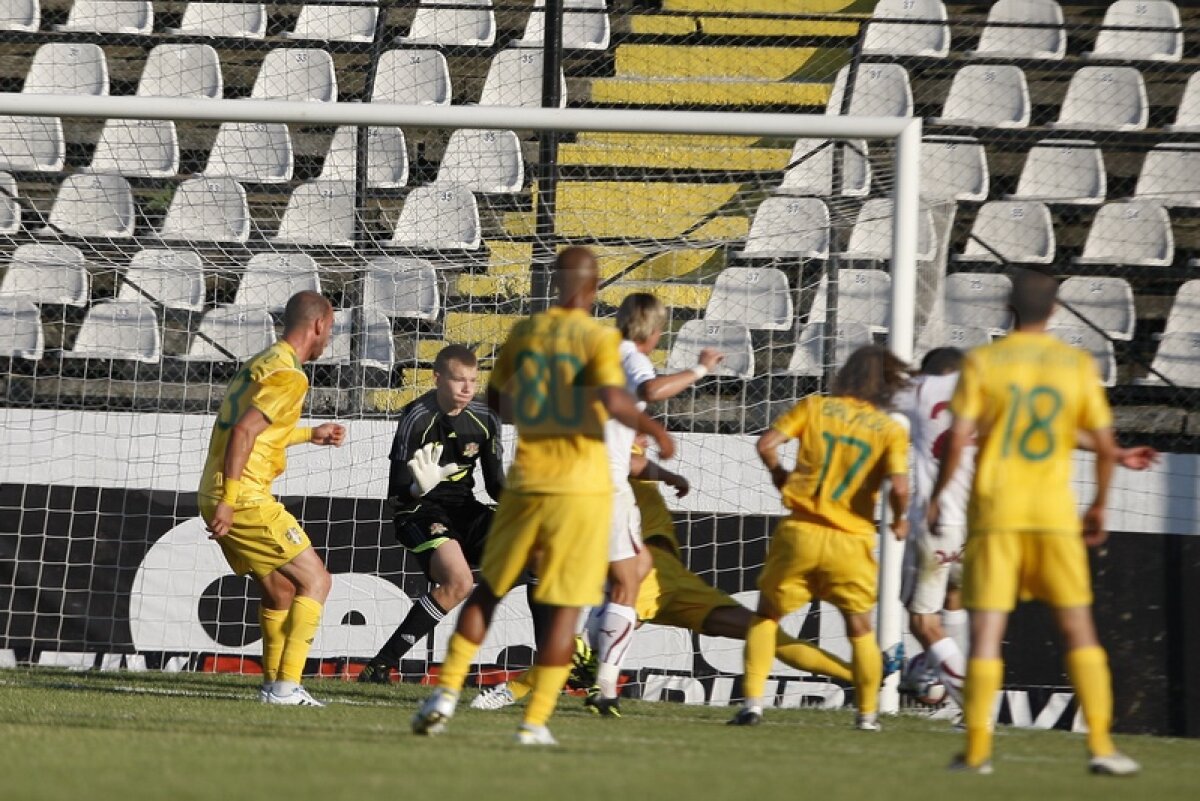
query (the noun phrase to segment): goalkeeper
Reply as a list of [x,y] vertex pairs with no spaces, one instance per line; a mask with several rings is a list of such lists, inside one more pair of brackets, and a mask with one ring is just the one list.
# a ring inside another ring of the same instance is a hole
[[389,499],[394,503],[395,536],[420,565],[433,588],[415,600],[411,610],[379,652],[359,673],[358,682],[389,683],[391,671],[415,644],[432,631],[441,619],[468,596],[474,585],[472,566],[478,566],[494,509],[475,499],[475,466],[479,464],[488,496],[497,501],[504,485],[500,420],[477,396],[479,370],[474,352],[461,345],[449,345],[439,352],[434,363],[435,388],[408,404],[402,411],[390,454]]

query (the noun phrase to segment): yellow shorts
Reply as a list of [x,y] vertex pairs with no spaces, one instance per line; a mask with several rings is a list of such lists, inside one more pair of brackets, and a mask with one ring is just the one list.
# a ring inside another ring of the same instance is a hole
[[481,577],[498,597],[510,590],[527,566],[533,570],[538,579],[533,598],[543,604],[568,607],[594,606],[603,602],[612,511],[612,495],[526,494],[506,489],[501,498],[484,547],[480,568]]
[[684,565],[677,556],[663,548],[651,544],[649,548],[652,555],[654,567],[641,585],[635,608],[639,619],[657,624],[677,627],[700,633],[705,620],[714,609],[740,605],[730,595],[709,585]]
[[987,611],[1012,611],[1018,600],[1038,600],[1056,608],[1088,606],[1093,602],[1086,546],[1079,532],[991,531],[973,531],[968,535],[963,558],[963,603],[966,608]]
[[[280,503],[272,498],[240,504],[235,507],[231,529],[226,535],[216,540],[232,570],[239,575],[252,574],[256,577],[261,578],[288,563],[312,545],[309,538],[293,515]],[[216,501],[200,496],[200,514],[206,522],[210,520],[216,506]]]
[[761,594],[783,615],[802,607],[813,598],[831,603],[844,613],[854,614],[869,612],[877,601],[878,568],[873,552],[873,537],[825,528],[789,519],[782,522],[775,530],[758,584]]

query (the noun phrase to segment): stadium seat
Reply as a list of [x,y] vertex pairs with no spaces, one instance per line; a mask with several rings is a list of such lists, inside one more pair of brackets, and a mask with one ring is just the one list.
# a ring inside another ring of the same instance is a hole
[[[394,361],[394,346],[390,321],[376,311],[366,308],[362,312],[362,330],[360,334],[360,364],[389,371]],[[334,311],[334,324],[328,345],[323,353],[314,363],[322,364],[346,365],[351,364],[354,314],[352,309],[343,309]]]
[[285,183],[291,180],[293,169],[292,141],[286,123],[258,123],[224,122],[220,126],[203,173],[206,177],[230,179],[252,183]]
[[[1027,59],[1060,60],[1065,56],[1067,39],[1063,24],[1064,18],[1061,6],[1054,0],[997,0],[991,7],[977,48],[971,55],[978,57],[1016,61]],[[1021,23],[1046,27],[1023,27]]]
[[274,324],[271,315],[266,309],[231,306],[219,306],[209,311],[204,317],[184,359],[191,361],[228,361],[228,357],[215,347],[213,342],[233,354],[236,360],[244,361],[270,346],[276,339]]
[[[855,86],[846,113],[851,116],[888,116],[907,117],[913,114],[913,99],[908,72],[904,67],[896,64],[870,63],[859,65],[856,75]],[[826,114],[840,115],[850,67],[848,65],[841,68],[836,77],[827,106]]]
[[[893,202],[889,199],[868,199],[859,210],[844,257],[853,259],[883,261],[890,260],[892,253]],[[927,261],[933,258],[936,250],[933,218],[930,209],[922,202],[919,212],[917,254],[918,261]]]
[[1043,140],[1029,150],[1016,190],[1009,198],[1023,200],[1039,200],[1054,204],[1075,205],[1099,205],[1104,202],[1107,192],[1107,177],[1101,151],[1094,142],[1085,140]]
[[413,105],[448,105],[451,101],[451,80],[445,56],[434,50],[390,50],[381,55],[378,64],[371,102]]
[[1200,279],[1192,279],[1185,282],[1177,291],[1164,328],[1163,335],[1181,332],[1200,333]]
[[[948,56],[951,38],[947,18],[947,10],[942,0],[879,0],[874,10],[871,21],[867,26],[862,45],[862,53],[867,56],[910,56],[943,58]],[[905,20],[907,24],[890,24],[878,22],[885,19]],[[910,21],[941,20],[940,24],[914,24]]]
[[41,17],[39,0],[0,0],[0,30],[26,32],[36,32],[40,26]]
[[389,245],[419,249],[476,250],[482,242],[478,208],[474,195],[466,188],[455,186],[434,185],[414,188],[406,198]]
[[[1179,11],[1175,4],[1166,0],[1118,0],[1110,5],[1106,11],[1101,29],[1097,36],[1094,50],[1085,55],[1091,59],[1132,61],[1141,60],[1174,62],[1182,59],[1184,40]],[[1160,30],[1137,31],[1129,28],[1174,29],[1174,31]]]
[[440,280],[433,265],[425,260],[402,258],[384,257],[371,260],[367,266],[363,288],[363,305],[368,309],[373,309],[388,317],[428,320],[436,320],[441,310]]
[[312,181],[302,184],[293,191],[283,215],[273,242],[304,245],[348,246],[354,243],[356,215],[354,184],[349,182]]
[[939,346],[952,347],[965,351],[992,343],[993,335],[987,328],[971,325],[942,325]]
[[830,215],[825,202],[818,198],[776,196],[766,198],[756,211],[743,249],[736,255],[745,259],[769,259],[788,258],[827,259],[830,248]]
[[206,296],[205,278],[201,258],[197,252],[182,250],[148,249],[135,253],[123,277],[117,300],[142,301],[147,300],[146,295],[166,308],[198,312],[203,310]]
[[1192,73],[1187,82],[1176,111],[1175,123],[1165,126],[1166,130],[1177,132],[1200,132],[1200,71]]
[[1154,202],[1134,201],[1107,204],[1099,209],[1089,231],[1082,255],[1074,260],[1076,264],[1114,264],[1149,267],[1170,267],[1174,260],[1174,241],[1170,215],[1166,208]]
[[990,178],[985,147],[977,140],[971,137],[937,137],[923,140],[920,159],[921,173],[920,191],[922,197],[931,200],[953,200],[967,202],[979,202],[985,200],[989,193]]
[[132,237],[134,231],[136,210],[130,186],[125,178],[115,175],[93,174],[77,174],[66,177],[60,186],[47,220],[48,224],[42,233],[88,238],[119,239]]
[[169,29],[168,33],[182,34],[191,36],[224,37],[261,39],[265,36],[267,24],[267,14],[263,3],[245,2],[226,2],[189,2],[184,10],[179,29]]
[[[1115,339],[1127,341],[1132,338],[1136,321],[1133,291],[1128,281],[1115,277],[1095,277],[1073,276],[1063,281],[1059,287],[1058,300],[1071,306],[1087,320]],[[1061,305],[1051,317],[1050,328],[1083,327],[1087,325]]]
[[332,57],[328,51],[311,48],[277,48],[268,52],[262,63],[251,93],[251,98],[321,102],[332,102],[338,99],[338,85]]
[[944,319],[947,325],[960,327],[971,326],[982,328],[997,336],[1007,333],[1012,326],[1012,316],[1009,306],[1012,283],[1008,276],[997,273],[953,273],[946,277],[944,292]]
[[211,45],[186,43],[169,43],[156,46],[148,53],[137,89],[137,96],[212,98],[222,98],[223,82],[220,60],[217,52]]
[[8,173],[0,172],[0,235],[9,236],[18,232],[21,227],[21,208],[17,199],[19,196],[17,183],[14,177]]
[[1112,342],[1108,337],[1090,328],[1071,326],[1049,328],[1050,333],[1068,344],[1089,352],[1095,360],[1101,381],[1106,388],[1116,385],[1117,367]]
[[[393,189],[405,186],[408,180],[409,164],[406,140],[402,129],[395,127],[368,127],[367,132],[367,183],[369,188]],[[355,182],[357,173],[357,128],[348,126],[336,128],[318,180]]]
[[0,358],[7,359],[12,358],[36,360],[42,358],[44,347],[44,338],[39,309],[32,301],[20,298],[0,298]]
[[781,331],[790,329],[793,323],[793,308],[792,295],[786,274],[781,270],[769,268],[743,268],[727,267],[718,274],[704,313],[705,319],[739,321],[752,330],[772,330]]
[[260,253],[252,256],[243,273],[233,305],[241,307],[262,307],[273,312],[281,312],[291,296],[298,292],[308,290],[320,292],[320,282],[316,263],[311,256],[304,253]]
[[250,234],[250,218],[245,190],[240,184],[230,179],[199,177],[182,182],[178,187],[165,216],[160,233],[161,238],[168,240],[186,240],[202,242],[245,243]]
[[373,42],[378,13],[378,5],[366,4],[361,0],[352,0],[355,4],[339,5],[347,0],[324,0],[322,5],[305,5],[301,8],[293,30],[285,35],[289,38],[303,40],[326,41]]
[[958,261],[999,263],[1002,259],[1006,262],[1018,264],[1051,264],[1056,256],[1056,237],[1050,210],[1041,201],[990,201],[979,208],[962,254],[956,257]]
[[520,192],[524,182],[524,166],[520,142],[514,131],[463,129],[451,132],[437,173],[436,184],[457,184],[477,193],[494,194],[511,194]]
[[66,23],[55,26],[56,30],[75,33],[102,33],[144,35],[152,34],[154,17],[152,3],[148,0],[74,0]]
[[1004,128],[1023,128],[1029,125],[1031,113],[1031,101],[1025,75],[1021,68],[1012,64],[982,65],[963,66],[954,76],[940,117],[931,121],[936,124],[966,127]]
[[1056,129],[1079,130],[1138,131],[1147,128],[1149,116],[1149,105],[1144,83],[1140,71],[1131,67],[1092,66],[1079,69],[1072,77],[1057,120],[1049,126]]
[[[608,50],[611,32],[605,0],[563,0],[562,48],[572,50]],[[530,13],[522,39],[516,44],[523,47],[542,47],[544,42],[545,14],[536,10]],[[535,0],[534,9],[544,8],[546,0]]]
[[673,373],[688,369],[697,363],[701,349],[712,347],[724,354],[724,360],[713,372],[714,376],[748,379],[754,375],[754,357],[750,329],[736,321],[691,320],[683,323],[675,335],[668,355],[667,371]]
[[[888,328],[891,303],[891,275],[883,270],[869,269],[843,269],[838,270],[837,318],[839,323],[858,323],[866,326],[874,332],[885,332]],[[825,292],[819,292],[817,302],[813,304],[820,307],[810,313],[809,320],[814,321],[826,319]]]
[[852,140],[846,141],[803,138],[796,141],[789,159],[789,167],[778,190],[779,194],[827,197],[833,195],[833,175],[835,150],[840,148],[842,153],[842,184],[841,195],[845,197],[863,197],[869,194],[871,179],[868,145],[865,140]]
[[54,244],[24,244],[17,247],[13,253],[8,268],[0,285],[0,296],[11,298],[21,297],[38,304],[84,307],[88,304],[90,280],[82,253],[76,247]]
[[1134,192],[1136,198],[1156,202],[1168,207],[1200,208],[1200,146],[1169,143],[1156,146],[1147,152]]
[[[824,375],[825,369],[826,322],[812,322],[803,327],[785,373],[789,375],[812,377]],[[873,340],[870,328],[860,323],[844,322],[839,320],[835,342],[834,359],[836,365],[842,365],[854,351],[862,346],[872,344]]]
[[63,353],[64,358],[130,361],[152,364],[160,361],[162,353],[160,325],[153,305],[145,302],[115,300],[97,303],[90,308],[81,326],[72,349]]
[[[542,106],[542,87],[543,61],[540,53],[529,49],[511,49],[498,52],[490,64],[478,105],[538,107]],[[560,71],[560,107],[565,108],[567,103],[567,89],[566,82]]]
[[[1200,333],[1177,331],[1163,335],[1152,363],[1152,368],[1176,385],[1184,387],[1200,387]],[[1164,383],[1156,376],[1151,375],[1142,382],[1149,384],[1159,384]]]
[[[409,32],[404,38],[404,42],[440,46],[490,46],[495,43],[496,25],[491,0],[451,0],[440,2],[422,0],[415,13]],[[451,8],[447,6],[454,6],[462,8]]]

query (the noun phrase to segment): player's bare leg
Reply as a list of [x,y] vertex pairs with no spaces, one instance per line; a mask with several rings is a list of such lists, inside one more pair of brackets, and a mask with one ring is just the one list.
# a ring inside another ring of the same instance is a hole
[[257,580],[261,593],[259,619],[263,642],[263,655],[262,659],[263,683],[259,695],[259,701],[268,702],[268,694],[275,684],[285,644],[284,626],[296,593],[296,586],[278,571],[274,571]]
[[601,715],[619,717],[619,708],[617,700],[620,670],[638,624],[635,606],[640,586],[653,567],[652,555],[643,547],[635,556],[610,563],[609,568],[610,587],[608,600],[602,607],[593,611],[588,626],[599,663],[597,674],[598,692],[588,696],[588,705]]
[[[774,657],[794,668],[831,677],[848,682],[852,682],[852,671],[848,663],[810,643],[792,637],[777,628]],[[755,615],[747,608],[740,605],[717,607],[705,617],[699,633],[707,636],[746,640]]]
[[323,607],[332,585],[332,578],[312,547],[305,549],[292,560],[275,571],[294,586],[295,591],[283,628],[284,642],[275,683],[267,694],[267,701],[273,704],[310,706],[322,706],[300,686],[304,666],[320,620]]

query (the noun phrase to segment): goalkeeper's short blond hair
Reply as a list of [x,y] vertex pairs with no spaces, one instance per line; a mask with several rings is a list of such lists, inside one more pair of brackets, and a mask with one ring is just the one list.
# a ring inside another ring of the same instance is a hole
[[667,316],[666,308],[658,298],[650,293],[639,292],[630,294],[622,302],[616,314],[617,327],[624,338],[639,343],[647,340],[665,327]]

